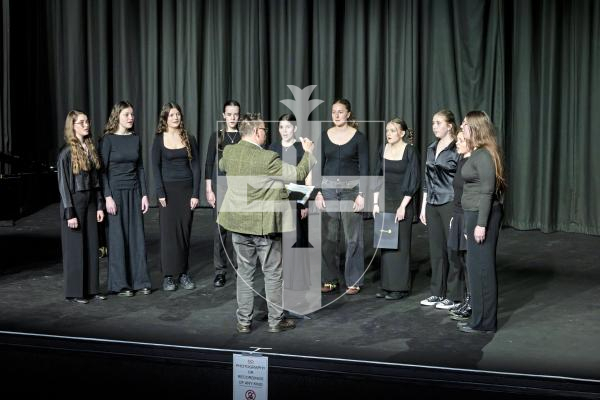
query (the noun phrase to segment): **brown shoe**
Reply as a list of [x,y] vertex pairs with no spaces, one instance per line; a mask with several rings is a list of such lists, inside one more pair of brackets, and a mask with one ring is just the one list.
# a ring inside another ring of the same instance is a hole
[[289,319],[281,319],[277,325],[271,326],[268,328],[268,332],[275,333],[295,328],[296,325],[294,321]]
[[251,331],[251,325],[243,325],[239,323],[237,323],[237,331],[240,333],[250,333]]

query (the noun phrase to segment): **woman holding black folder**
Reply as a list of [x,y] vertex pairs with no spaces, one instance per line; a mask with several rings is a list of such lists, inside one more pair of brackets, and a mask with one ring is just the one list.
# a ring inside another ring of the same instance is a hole
[[[399,118],[393,118],[386,126],[386,142],[377,161],[376,173],[383,178],[378,180],[378,185],[375,189],[374,198],[373,215],[383,212],[395,214],[394,223],[398,224],[399,234],[398,249],[381,249],[381,291],[376,294],[376,298],[384,298],[388,300],[399,300],[409,295],[411,281],[410,270],[410,258],[412,223],[413,217],[415,212],[413,198],[419,187],[420,177],[418,156],[412,145],[414,132],[408,128],[406,122]],[[379,204],[381,187],[384,183],[384,204]]]

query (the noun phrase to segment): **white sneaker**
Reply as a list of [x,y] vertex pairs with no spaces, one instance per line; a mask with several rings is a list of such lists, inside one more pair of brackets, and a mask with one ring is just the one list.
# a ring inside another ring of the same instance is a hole
[[435,305],[439,302],[443,300],[443,298],[441,297],[435,296],[431,296],[421,301],[420,304],[424,306],[431,306]]
[[447,299],[443,299],[442,301],[438,302],[435,306],[436,309],[441,309],[448,310],[454,307],[455,304],[454,301]]

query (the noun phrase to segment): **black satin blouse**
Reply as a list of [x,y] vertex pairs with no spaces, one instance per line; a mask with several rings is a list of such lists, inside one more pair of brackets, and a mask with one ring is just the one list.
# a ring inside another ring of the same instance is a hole
[[439,154],[437,158],[435,156],[438,139],[427,147],[426,156],[426,162],[423,186],[423,191],[427,193],[427,203],[433,205],[443,205],[454,200],[453,180],[456,172],[459,155],[456,150],[456,143],[453,141],[444,149]]

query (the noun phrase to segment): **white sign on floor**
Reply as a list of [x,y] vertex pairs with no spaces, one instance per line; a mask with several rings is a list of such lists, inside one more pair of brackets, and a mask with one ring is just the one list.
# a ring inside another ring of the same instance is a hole
[[268,400],[268,357],[252,355],[247,355],[233,354],[233,400]]

